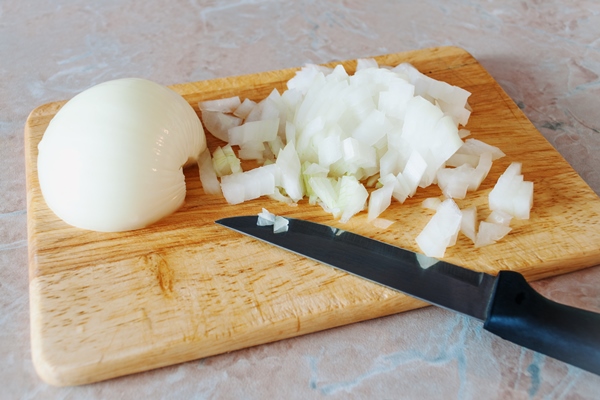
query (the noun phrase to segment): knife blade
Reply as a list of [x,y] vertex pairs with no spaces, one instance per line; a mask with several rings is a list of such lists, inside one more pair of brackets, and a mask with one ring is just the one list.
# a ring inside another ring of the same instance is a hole
[[292,252],[438,306],[470,316],[482,321],[484,329],[504,339],[596,374],[600,375],[600,314],[551,301],[538,293],[530,286],[522,275],[513,271],[502,270],[496,276],[475,271],[432,258],[376,240],[334,227],[305,220],[288,218],[289,223],[287,232],[273,233],[273,226],[257,226],[257,216],[240,216],[221,219],[215,222],[221,225]]

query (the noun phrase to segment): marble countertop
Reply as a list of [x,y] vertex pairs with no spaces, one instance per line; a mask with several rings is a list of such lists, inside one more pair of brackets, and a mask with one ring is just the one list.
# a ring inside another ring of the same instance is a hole
[[[441,309],[431,307],[94,384],[77,387],[57,388],[43,383],[35,374],[30,351],[27,237],[23,126],[30,111],[43,103],[69,98],[90,86],[111,79],[138,75],[166,85],[284,68],[446,45],[461,46],[478,59],[553,146],[560,152],[597,194],[600,190],[600,5],[596,0],[568,1],[493,1],[475,0],[427,1],[345,0],[328,1],[200,0],[104,1],[64,0],[3,0],[0,4],[0,248],[0,399],[240,398],[249,399],[280,398],[460,398],[596,398],[600,389],[600,377],[519,347],[487,333],[478,322]],[[555,300],[600,312],[600,266],[534,283],[536,290]]]

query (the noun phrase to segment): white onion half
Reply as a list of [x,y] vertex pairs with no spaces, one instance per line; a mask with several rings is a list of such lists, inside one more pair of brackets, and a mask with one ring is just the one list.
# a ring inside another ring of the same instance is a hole
[[51,121],[39,145],[38,173],[41,190],[45,200],[52,211],[67,223],[80,228],[98,231],[125,231],[144,227],[177,210],[183,203],[186,191],[183,166],[196,160],[206,146],[206,140],[201,123],[192,107],[178,94],[164,86],[142,79],[129,78],[105,82],[82,92],[65,104]]

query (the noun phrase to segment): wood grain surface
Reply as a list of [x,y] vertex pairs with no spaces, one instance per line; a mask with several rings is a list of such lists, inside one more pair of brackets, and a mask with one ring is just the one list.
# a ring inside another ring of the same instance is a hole
[[[88,383],[244,348],[421,307],[425,303],[235,233],[213,223],[217,218],[258,213],[262,207],[281,215],[323,222],[416,251],[414,239],[433,213],[420,208],[421,200],[442,194],[436,186],[421,190],[404,204],[394,203],[381,217],[398,221],[385,231],[368,224],[364,212],[343,225],[305,200],[294,207],[263,198],[235,206],[227,205],[223,198],[203,194],[196,167],[186,170],[187,196],[181,210],[147,228],[123,233],[101,233],[72,228],[56,217],[46,206],[37,181],[37,146],[50,120],[65,101],[42,105],[31,112],[25,127],[32,355],[39,376],[52,385],[72,385]],[[382,64],[391,66],[408,61],[426,74],[473,92],[469,102],[474,110],[468,125],[473,137],[501,148],[508,156],[496,161],[480,190],[457,202],[462,207],[477,205],[482,219],[488,215],[487,196],[501,172],[513,161],[522,161],[524,178],[534,182],[534,204],[530,220],[513,222],[513,231],[498,244],[476,249],[464,235],[446,254],[446,260],[476,270],[494,273],[501,269],[519,270],[530,280],[562,274],[600,263],[600,199],[546,140],[494,80],[470,54],[456,47],[443,47],[375,57]],[[171,86],[197,110],[198,101],[237,95],[255,100],[265,98],[274,87],[282,91],[296,68]],[[207,134],[210,149],[222,143]],[[343,62],[349,72],[355,68],[355,61]]]

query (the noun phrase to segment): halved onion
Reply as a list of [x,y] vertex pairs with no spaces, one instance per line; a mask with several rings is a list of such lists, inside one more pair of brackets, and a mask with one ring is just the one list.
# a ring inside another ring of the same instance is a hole
[[38,174],[41,191],[50,209],[63,220],[76,227],[99,231],[125,231],[144,227],[177,210],[183,203],[186,191],[183,166],[195,162],[206,147],[206,140],[201,123],[192,107],[177,93],[159,84],[142,79],[129,78],[105,82],[80,93],[62,107],[51,121],[39,145]]

